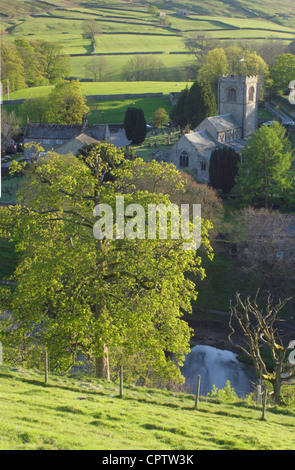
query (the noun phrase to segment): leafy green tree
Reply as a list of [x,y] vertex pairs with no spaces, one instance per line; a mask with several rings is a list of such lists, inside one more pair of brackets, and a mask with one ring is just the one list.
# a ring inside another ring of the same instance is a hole
[[20,108],[20,114],[23,118],[24,122],[28,117],[30,122],[39,123],[43,123],[47,121],[46,116],[48,108],[48,101],[47,97],[39,97],[26,100],[22,104]]
[[242,163],[239,164],[238,174],[236,180],[240,188],[244,203],[249,204],[263,200],[266,210],[270,202],[274,202],[279,197],[286,199],[291,191],[294,183],[294,169],[292,165],[294,158],[294,153],[284,127],[278,121],[270,126],[263,125],[252,137],[249,141],[249,145],[242,150]]
[[275,62],[270,68],[270,77],[273,81],[273,84],[276,89],[282,90],[287,89],[290,82],[294,80],[295,74],[295,55],[289,53],[287,54],[280,54],[277,58]]
[[62,53],[63,47],[59,44],[54,42],[50,42],[38,40],[39,41],[30,41],[33,46],[36,54],[38,54],[40,59],[40,67],[42,67],[42,73],[51,85],[60,81],[65,77],[70,75],[71,68],[69,64],[69,60],[67,56]]
[[[97,376],[108,378],[108,349],[121,348],[125,356],[142,355],[167,377],[182,380],[177,363],[181,365],[189,349],[190,327],[182,318],[182,311],[191,311],[191,298],[195,296],[195,286],[185,274],[191,271],[204,276],[200,255],[192,250],[183,250],[182,240],[163,240],[158,236],[154,239],[144,239],[135,231],[134,238],[126,236],[127,224],[131,217],[118,209],[116,197],[124,196],[125,207],[133,203],[140,204],[147,214],[148,204],[169,204],[169,197],[160,193],[136,189],[136,181],[147,174],[162,182],[166,180],[181,188],[179,173],[172,164],[152,162],[148,165],[138,158],[134,161],[126,160],[120,149],[106,143],[94,147],[81,158],[72,155],[62,156],[53,152],[32,162],[27,171],[25,183],[20,194],[20,205],[1,208],[1,232],[14,238],[23,256],[16,273],[17,285],[10,298],[6,295],[5,304],[13,310],[13,321],[19,324],[15,335],[2,339],[13,346],[22,345],[22,357],[27,359],[35,350],[47,349],[52,368],[65,370],[70,367],[81,353],[96,358]],[[113,233],[113,237],[95,238],[93,231],[97,220],[95,215],[98,204],[107,204],[114,209],[114,218],[104,222]],[[210,256],[211,250],[208,238],[208,224],[204,220],[201,230],[203,249]],[[125,235],[118,228],[117,217],[122,217],[125,225]],[[132,219],[131,226],[133,234],[137,224]],[[19,164],[15,163],[13,169],[17,170]]]
[[213,150],[211,155],[209,167],[209,171],[210,185],[215,189],[220,189],[226,194],[230,192],[233,187],[235,183],[235,178],[237,174],[238,170],[238,164],[240,160],[240,156],[233,148],[229,147],[223,147]]
[[184,90],[182,90],[180,94],[177,102],[176,105],[174,105],[172,110],[170,114],[170,117],[173,122],[176,126],[180,126],[182,129],[186,127],[188,123],[185,113],[185,104],[187,96],[189,92],[189,89],[187,85]]
[[62,124],[81,124],[83,116],[89,111],[89,109],[86,103],[86,98],[83,96],[81,86],[79,81],[66,81],[66,80],[56,85],[49,95],[48,100],[48,107],[46,115],[48,122]]
[[126,111],[124,121],[124,127],[127,139],[130,140],[134,144],[139,144],[145,141],[146,133],[147,131],[146,126],[146,122],[143,110],[139,108],[128,108]]
[[26,86],[25,76],[24,63],[21,57],[17,48],[14,44],[3,42],[1,46],[1,80],[3,88],[4,93],[8,91],[12,92],[16,90],[25,88]]
[[37,52],[36,52],[32,43],[23,38],[15,38],[14,42],[21,57],[23,61],[26,84],[29,86],[38,86],[47,84],[48,82],[44,74],[43,64],[42,60],[42,56]]
[[213,116],[217,114],[217,107],[215,97],[210,86],[209,82],[204,82],[197,80],[191,87],[186,97],[185,106],[185,116],[187,120],[190,124],[192,128],[197,127],[206,117]]
[[151,123],[152,123],[154,127],[158,128],[169,122],[169,116],[165,109],[163,108],[158,108],[153,114],[151,118]]
[[199,71],[198,78],[203,81],[210,83],[210,84],[215,95],[217,98],[218,83],[218,79],[220,75],[228,75],[230,72],[228,59],[226,53],[224,49],[220,47],[214,49],[209,51],[207,55],[204,58],[204,63]]
[[261,78],[265,78],[268,76],[269,70],[268,66],[264,60],[254,51],[254,52],[247,53],[244,62],[241,63],[241,72],[246,75],[257,75],[261,77]]

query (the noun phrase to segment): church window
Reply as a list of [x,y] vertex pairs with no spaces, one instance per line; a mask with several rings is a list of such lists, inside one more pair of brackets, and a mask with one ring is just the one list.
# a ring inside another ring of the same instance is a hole
[[249,102],[253,102],[254,100],[254,87],[252,86],[249,88],[248,97]]
[[182,167],[188,167],[189,165],[189,157],[187,153],[187,151],[186,153],[185,151],[181,153],[180,157],[179,166]]
[[206,171],[207,169],[207,163],[203,162],[200,163],[201,169],[201,171]]
[[232,87],[231,86],[228,90],[228,101],[231,102],[236,102],[237,94],[236,89]]
[[225,133],[223,132],[221,133],[219,133],[219,141],[222,142],[220,143],[225,142]]

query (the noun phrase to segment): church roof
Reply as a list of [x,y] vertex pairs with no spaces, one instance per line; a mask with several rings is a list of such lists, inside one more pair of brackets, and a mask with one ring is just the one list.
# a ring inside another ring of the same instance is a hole
[[226,131],[232,129],[236,129],[241,127],[240,125],[235,119],[231,113],[227,114],[225,114],[206,118],[205,120],[206,122],[206,119],[213,125],[218,132]]
[[235,151],[240,152],[244,147],[248,145],[248,141],[247,139],[239,138],[241,139],[234,140],[220,144],[220,145],[230,147],[234,149]]
[[214,140],[207,131],[198,131],[200,132],[196,132],[185,134],[185,136],[191,143],[194,147],[200,151],[202,151],[208,149],[213,148],[216,146],[216,142]]

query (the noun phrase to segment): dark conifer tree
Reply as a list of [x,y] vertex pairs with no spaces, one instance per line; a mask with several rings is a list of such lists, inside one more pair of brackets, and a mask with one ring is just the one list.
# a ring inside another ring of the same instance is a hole
[[187,86],[184,90],[182,90],[179,96],[179,98],[176,104],[173,108],[170,114],[170,117],[173,122],[176,126],[180,126],[181,130],[187,126],[188,122],[185,115],[185,106],[186,98],[189,92],[189,90]]
[[233,187],[235,183],[235,178],[237,174],[238,168],[238,163],[240,160],[240,155],[233,148],[229,147],[223,147],[213,150],[211,155],[209,167],[209,173],[210,185],[215,189],[221,189],[224,194],[229,193]]
[[208,117],[217,115],[217,109],[216,100],[211,88],[210,84],[207,82],[202,82],[197,80],[192,86],[189,91],[186,98],[184,110],[186,119],[190,124],[192,129],[196,128],[204,119]]
[[133,145],[134,144],[141,144],[145,139],[147,130],[146,129],[146,121],[142,109],[138,108],[128,108],[125,115],[124,122],[124,127],[127,139],[131,141]]

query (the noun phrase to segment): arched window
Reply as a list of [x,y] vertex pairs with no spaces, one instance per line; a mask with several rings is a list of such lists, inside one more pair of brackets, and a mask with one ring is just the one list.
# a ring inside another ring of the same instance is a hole
[[179,166],[182,167],[188,167],[189,165],[189,157],[187,152],[185,151],[183,151],[180,156],[179,159],[180,157]]
[[253,102],[254,100],[254,95],[255,91],[253,86],[252,85],[249,89],[248,94],[248,98],[249,102]]
[[236,102],[237,93],[235,88],[231,87],[228,90],[228,101],[231,102]]

